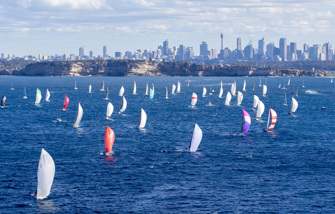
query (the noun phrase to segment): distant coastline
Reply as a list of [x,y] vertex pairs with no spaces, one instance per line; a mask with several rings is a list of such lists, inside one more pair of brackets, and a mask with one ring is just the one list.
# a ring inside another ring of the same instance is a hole
[[269,64],[269,63],[258,64],[250,62],[239,62],[214,65],[179,61],[171,62],[161,62],[138,60],[139,61],[129,60],[91,60],[89,61],[54,61],[40,62],[18,61],[10,61],[2,64],[1,68],[0,75],[27,76],[273,76],[306,77],[325,77],[335,75],[334,73],[325,70],[312,68],[303,68],[300,63],[300,68],[294,67],[290,67],[284,64],[276,63]]

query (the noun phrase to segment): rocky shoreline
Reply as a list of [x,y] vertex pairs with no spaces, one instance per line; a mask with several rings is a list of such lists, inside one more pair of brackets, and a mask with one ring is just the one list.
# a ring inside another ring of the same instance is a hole
[[302,77],[323,77],[330,76],[333,74],[326,71],[302,68],[267,67],[244,65],[228,64],[220,65],[200,64],[188,62],[165,62],[143,61],[121,60],[94,60],[90,61],[65,61],[41,62],[26,64],[19,64],[22,66],[10,66],[0,71],[0,75],[29,76],[279,76]]

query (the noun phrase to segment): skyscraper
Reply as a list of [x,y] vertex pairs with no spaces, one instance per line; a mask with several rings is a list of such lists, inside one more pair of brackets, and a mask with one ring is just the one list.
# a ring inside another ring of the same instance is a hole
[[176,59],[176,60],[183,61],[185,58],[185,51],[186,47],[184,45],[180,45],[177,52]]
[[293,61],[297,60],[297,44],[295,42],[291,42],[290,45],[290,52],[289,50],[290,55],[289,60]]
[[253,49],[252,44],[250,44],[245,47],[243,53],[244,51],[244,54],[245,58],[249,60],[253,58]]
[[206,41],[203,41],[200,45],[200,56],[204,56],[204,57],[209,55],[208,45]]
[[270,59],[272,59],[274,56],[274,43],[272,42],[273,43],[269,43],[266,47],[266,56]]
[[168,56],[166,55],[170,54],[168,52],[170,51],[168,51],[169,49],[168,44],[168,40],[165,40],[163,43],[162,55]]
[[237,50],[242,51],[242,40],[239,36],[237,39]]
[[262,39],[258,41],[258,54],[261,56],[265,55],[265,47],[264,38],[262,38]]
[[90,58],[93,58],[93,51],[90,51]]
[[103,46],[103,57],[106,58],[107,56],[107,47],[105,46]]
[[332,59],[333,55],[333,51],[331,43],[327,42],[329,43],[325,43],[324,45],[326,49],[326,59],[327,61],[331,61],[333,58]]
[[84,57],[85,56],[84,51],[84,47],[80,47],[79,50],[79,55],[80,57]]
[[287,43],[286,38],[280,38],[279,45],[280,52],[280,56],[282,60],[282,61],[286,61],[287,59]]

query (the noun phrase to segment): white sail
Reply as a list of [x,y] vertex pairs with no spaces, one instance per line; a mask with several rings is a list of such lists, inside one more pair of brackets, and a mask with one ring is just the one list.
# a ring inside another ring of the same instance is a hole
[[290,83],[290,77],[287,84],[289,87]]
[[221,85],[219,93],[219,98],[222,98],[223,93],[223,89]]
[[333,83],[333,77],[331,80],[331,83]]
[[246,91],[246,80],[244,80],[243,89],[243,91]]
[[45,101],[50,102],[50,99],[49,101],[50,97],[50,93],[48,89],[47,88],[46,94]]
[[36,198],[39,199],[43,199],[49,196],[51,188],[53,183],[55,172],[55,165],[53,160],[49,153],[47,152],[42,148],[42,149],[39,162],[37,176],[38,181]]
[[232,96],[231,94],[228,90],[225,101],[225,105],[229,106],[230,104],[230,103]]
[[41,93],[39,89],[38,88],[36,92],[35,105],[38,105],[40,102],[42,98],[42,97]]
[[136,90],[137,90],[136,86],[136,82],[134,81],[133,95],[136,95]]
[[260,80],[259,85],[260,88],[262,86],[261,82],[261,78]]
[[278,88],[281,88],[281,84],[280,85],[279,83]]
[[175,94],[176,86],[177,85],[172,84],[172,89],[171,94],[174,95]]
[[207,90],[204,86],[203,88],[202,97],[206,97],[205,96],[207,92]]
[[91,93],[92,87],[93,86],[89,85],[89,89],[88,93]]
[[145,95],[148,95],[149,90],[148,92],[149,89],[148,88],[148,83],[146,83],[146,90]]
[[123,96],[120,108],[119,113],[121,113],[125,111],[127,107],[127,102],[124,96]]
[[296,101],[297,100],[292,97],[291,108],[291,112],[293,113],[297,110],[298,106],[298,102]]
[[257,108],[256,118],[259,118],[257,119],[261,118],[262,114],[264,113],[265,107],[264,103],[263,102],[259,100]]
[[168,99],[168,88],[166,86],[166,99]]
[[239,91],[238,92],[237,101],[237,105],[240,106],[242,102],[243,98],[243,94]]
[[267,90],[267,85],[263,85],[263,96],[266,96]]
[[153,95],[155,92],[155,90],[153,82],[152,84],[152,89]]
[[75,83],[74,89],[77,90],[78,89],[76,85],[76,80]]
[[24,86],[24,94],[25,94],[23,98],[23,99],[27,99],[26,88]]
[[192,152],[196,152],[196,151],[198,148],[201,142],[203,135],[202,131],[198,125],[196,123],[195,125],[191,141],[189,147],[189,151]]
[[259,97],[256,95],[254,95],[253,100],[253,108],[256,108],[258,104],[259,100]]
[[287,106],[287,99],[286,94],[285,92],[285,97],[283,105]]
[[103,91],[105,90],[104,87],[105,89],[104,80],[103,82],[100,89],[98,90]]
[[180,82],[178,80],[177,86],[176,93],[180,93]]
[[119,92],[119,96],[123,96],[124,92],[124,87],[122,85]]
[[191,106],[194,107],[197,102],[197,96],[193,91],[192,95]]
[[234,96],[236,96],[236,90],[237,84],[236,86],[236,81],[234,81],[234,82],[233,86],[234,84],[232,94]]
[[144,128],[146,124],[147,119],[147,115],[145,111],[141,108],[140,120],[139,124],[139,128]]
[[73,123],[73,127],[77,128],[77,126],[78,128],[83,115],[83,110],[79,102],[78,105],[77,115],[74,125]]
[[112,114],[114,110],[114,105],[113,107],[112,103],[108,102],[106,114],[106,118],[108,119]]

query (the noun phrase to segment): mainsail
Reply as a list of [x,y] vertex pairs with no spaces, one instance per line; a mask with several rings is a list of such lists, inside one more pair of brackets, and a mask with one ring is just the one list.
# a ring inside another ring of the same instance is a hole
[[78,107],[76,119],[74,125],[73,123],[73,127],[77,128],[77,126],[78,128],[83,115],[83,110],[81,105],[79,104],[81,103],[78,103]]
[[172,89],[171,94],[174,95],[175,94],[176,86],[177,85],[172,84]]
[[264,113],[265,107],[265,106],[263,102],[259,100],[257,108],[256,119],[260,119],[263,113]]
[[136,95],[137,88],[136,87],[136,82],[134,81],[133,94],[134,95]]
[[6,97],[7,96],[3,95],[1,101],[1,108],[4,108],[5,107]]
[[242,102],[243,98],[243,94],[239,91],[238,92],[237,101],[237,105],[240,106]]
[[230,103],[232,96],[231,94],[228,90],[225,101],[225,105],[229,106],[230,104]]
[[180,82],[178,80],[176,93],[180,93],[181,88],[180,87]]
[[194,107],[197,102],[197,98],[198,98],[196,94],[193,92],[192,95],[191,106]]
[[253,100],[253,108],[255,109],[257,106],[259,101],[259,97],[256,95],[254,95]]
[[141,108],[140,120],[139,124],[139,128],[144,128],[146,124],[147,119],[147,115],[145,111]]
[[35,104],[36,105],[38,105],[40,102],[42,97],[41,92],[37,87],[36,93]]
[[119,113],[121,113],[125,111],[127,107],[127,102],[124,96],[123,96],[120,108]]
[[100,89],[98,90],[102,91],[106,90],[103,88],[105,88],[104,81],[103,81]]
[[112,114],[114,110],[114,105],[113,107],[112,103],[108,102],[106,114],[106,118],[108,119]]
[[198,148],[201,142],[203,135],[202,131],[198,125],[196,123],[193,131],[193,133],[192,137],[189,147],[189,151],[192,152],[196,152],[196,151]]
[[203,88],[202,97],[206,97],[205,96],[207,92],[207,90],[204,86]]
[[296,99],[292,97],[291,108],[291,113],[294,113],[297,109],[298,107],[298,103]]
[[48,89],[47,88],[45,100],[46,102],[50,102],[50,93]]
[[55,165],[53,160],[49,153],[47,152],[42,148],[38,167],[37,178],[38,182],[37,189],[37,193],[36,198],[39,199],[43,199],[49,196],[51,188],[53,183],[55,172]]

